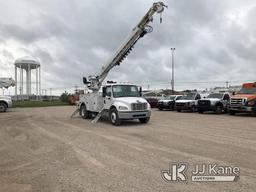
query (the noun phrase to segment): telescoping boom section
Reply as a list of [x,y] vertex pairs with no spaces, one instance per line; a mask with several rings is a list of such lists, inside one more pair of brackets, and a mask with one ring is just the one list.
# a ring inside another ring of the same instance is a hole
[[[113,67],[120,64],[130,52],[138,40],[146,34],[152,32],[153,28],[147,24],[153,21],[153,16],[156,12],[157,13],[161,14],[164,10],[165,6],[163,2],[155,2],[157,3],[153,3],[153,5],[132,31],[131,33],[125,40],[117,50],[114,54],[101,69],[99,73],[95,76],[89,76],[88,82],[86,78],[84,78],[84,83],[86,83],[90,89],[94,91],[98,91],[109,72]],[[160,16],[160,21],[161,23],[162,19]]]

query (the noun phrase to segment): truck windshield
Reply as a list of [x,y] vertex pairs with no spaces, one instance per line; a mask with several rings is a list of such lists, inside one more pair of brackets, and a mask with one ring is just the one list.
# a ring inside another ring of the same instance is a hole
[[240,94],[256,94],[256,87],[252,87],[248,88],[243,88],[237,93]]
[[186,95],[182,96],[180,100],[194,100],[196,95],[195,93],[189,93]]
[[137,86],[133,85],[115,85],[112,87],[113,93],[113,97],[117,98],[118,97],[140,97],[140,93]]
[[210,94],[206,97],[209,98],[216,98],[221,99],[223,96],[223,94],[213,93],[215,94]]

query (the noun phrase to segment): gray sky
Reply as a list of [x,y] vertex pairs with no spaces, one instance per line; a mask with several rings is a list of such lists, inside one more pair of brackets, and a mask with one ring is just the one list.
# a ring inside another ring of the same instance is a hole
[[[111,72],[108,79],[124,82],[132,82],[144,84],[152,84],[151,87],[159,87],[166,88],[171,79],[171,47],[176,47],[175,58],[177,89],[192,88],[203,88],[225,84],[220,82],[230,81],[237,84],[244,81],[255,80],[256,69],[255,65],[256,55],[256,27],[255,23],[256,17],[256,0],[250,0],[175,0],[164,1],[168,8],[163,14],[163,23],[159,24],[159,15],[156,15],[152,24],[154,31],[143,38],[137,43],[133,51],[120,67],[115,67]],[[116,0],[71,0],[0,0],[0,76],[14,76],[14,62],[17,58],[28,55],[32,55],[41,61],[43,73],[43,88],[57,88],[61,90],[71,88],[75,85],[82,85],[82,77],[97,73],[101,67],[146,12],[152,4],[152,0],[129,0],[124,1]],[[198,82],[214,82],[212,83],[196,83]]]

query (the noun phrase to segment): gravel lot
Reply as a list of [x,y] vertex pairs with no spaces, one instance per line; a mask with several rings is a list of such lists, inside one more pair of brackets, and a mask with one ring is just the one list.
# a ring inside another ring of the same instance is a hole
[[[200,191],[204,192],[229,191],[239,191],[254,192],[256,188],[256,117],[189,113],[182,113],[153,110],[152,117],[148,125],[143,125],[135,121],[129,121],[118,127],[114,127],[108,122],[102,120],[96,124],[92,124],[89,120],[84,120],[78,117],[72,119],[68,118],[75,108],[68,106],[66,107],[32,108],[22,109],[12,109],[6,113],[0,114],[0,191],[7,192],[48,191],[52,192],[91,191],[117,191],[151,192],[162,191]],[[167,183],[161,177],[161,170],[169,168],[169,162],[188,162],[191,166],[197,163],[216,163],[220,165],[240,166],[240,179],[236,182],[214,182],[203,183],[190,181],[186,184],[178,183]]]

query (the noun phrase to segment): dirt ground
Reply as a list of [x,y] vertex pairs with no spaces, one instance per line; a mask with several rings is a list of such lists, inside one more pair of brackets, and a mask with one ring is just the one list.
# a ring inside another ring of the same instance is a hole
[[[118,127],[114,127],[108,122],[102,120],[94,125],[89,120],[85,120],[78,117],[71,119],[69,115],[73,112],[74,107],[67,106],[65,107],[31,108],[23,109],[11,109],[6,113],[0,114],[0,192],[18,192],[41,191],[48,192],[105,191],[117,192],[126,191],[142,192],[171,191],[199,191],[203,192],[230,191],[239,191],[254,192],[256,188],[256,117],[189,113],[182,113],[153,110],[149,124],[143,125],[135,121],[129,121]],[[236,182],[206,182],[170,183],[165,182],[161,177],[161,170],[169,169],[170,162],[186,162],[191,166],[200,163],[216,163],[220,165],[240,166],[240,179]]]

